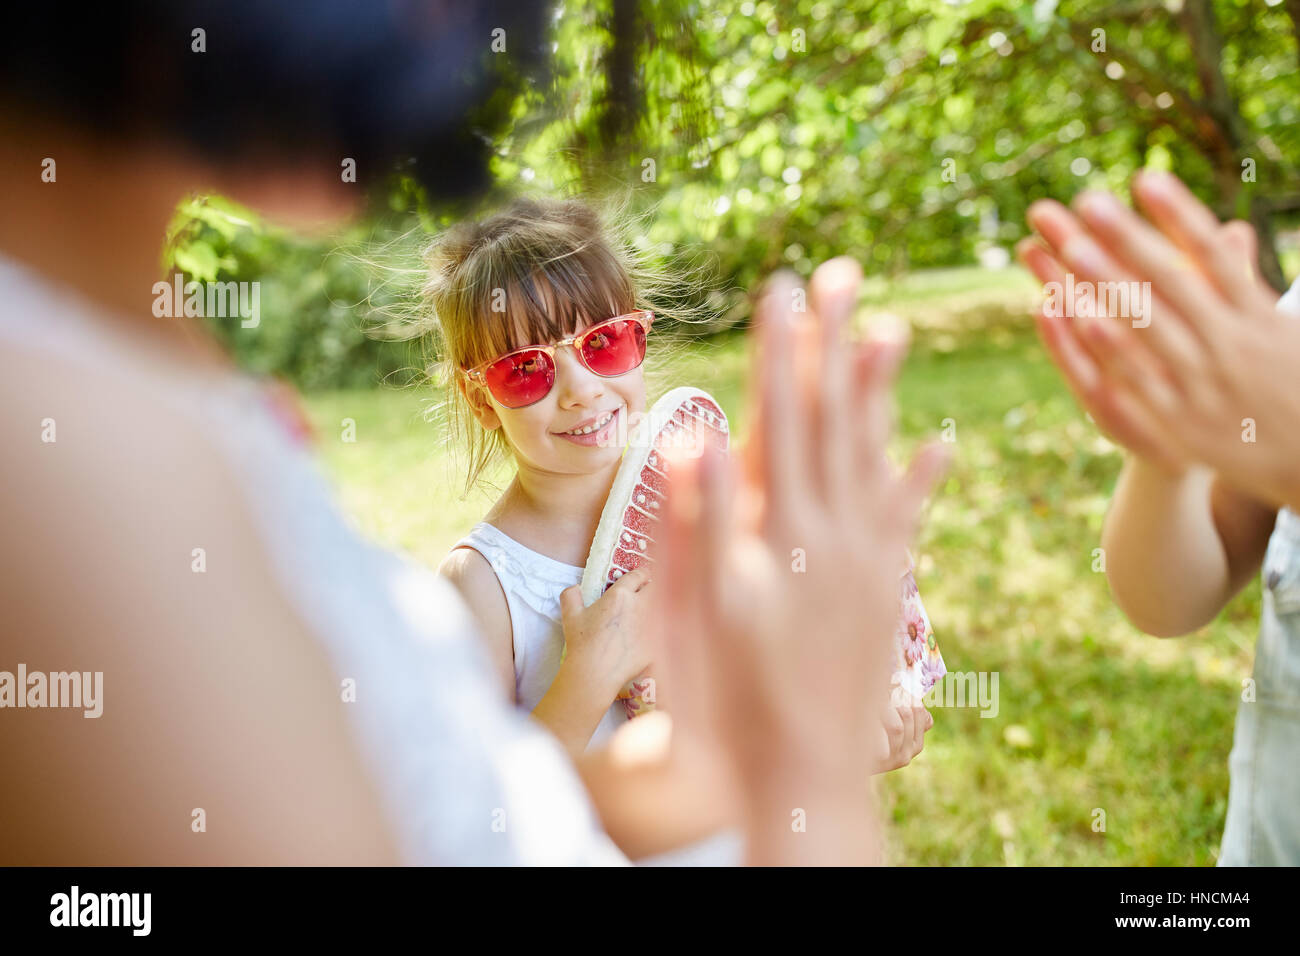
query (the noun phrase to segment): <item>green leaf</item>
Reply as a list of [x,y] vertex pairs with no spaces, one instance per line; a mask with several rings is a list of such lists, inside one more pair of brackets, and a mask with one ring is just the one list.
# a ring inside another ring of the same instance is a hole
[[174,258],[175,265],[196,281],[214,281],[217,277],[220,261],[215,249],[205,241],[195,240],[177,248]]

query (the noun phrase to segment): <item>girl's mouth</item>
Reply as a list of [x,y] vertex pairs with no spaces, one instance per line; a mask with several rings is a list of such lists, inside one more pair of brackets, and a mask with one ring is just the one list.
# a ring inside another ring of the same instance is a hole
[[563,438],[575,444],[586,446],[603,446],[609,443],[618,424],[622,409],[620,408],[608,413],[590,427],[594,429],[583,434],[578,434],[571,432],[556,433],[558,437]]

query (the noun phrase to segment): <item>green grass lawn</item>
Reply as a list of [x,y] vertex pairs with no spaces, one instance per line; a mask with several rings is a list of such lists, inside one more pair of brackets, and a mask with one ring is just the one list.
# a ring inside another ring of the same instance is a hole
[[[949,424],[955,435],[953,467],[935,498],[917,547],[918,580],[950,672],[997,672],[1000,685],[997,717],[981,717],[978,708],[939,708],[923,754],[909,767],[883,778],[882,801],[891,822],[891,858],[898,863],[1003,865],[1201,865],[1215,862],[1225,814],[1233,717],[1243,678],[1249,677],[1259,610],[1259,586],[1254,583],[1199,635],[1173,641],[1148,637],[1134,630],[1111,604],[1104,575],[1091,570],[1107,500],[1121,464],[1120,453],[1087,422],[1050,366],[1023,311],[1034,290],[1023,272],[952,274],[870,293],[869,306],[905,314],[915,326],[914,346],[899,385],[900,452]],[[422,417],[429,393],[379,390],[315,395],[308,400],[323,456],[345,505],[366,533],[433,566],[492,503],[485,494],[459,500],[460,476],[439,424]],[[744,338],[732,334],[694,349],[672,370],[670,384],[696,384],[717,394],[743,441]],[[345,417],[356,421],[356,442],[340,440]]]

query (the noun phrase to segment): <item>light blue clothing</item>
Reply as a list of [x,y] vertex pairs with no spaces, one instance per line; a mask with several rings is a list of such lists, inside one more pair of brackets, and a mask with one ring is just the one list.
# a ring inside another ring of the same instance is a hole
[[1254,700],[1245,699],[1239,704],[1232,750],[1229,759],[1231,781],[1226,824],[1219,861],[1220,866],[1300,866],[1300,517],[1285,508],[1280,513],[1263,562],[1263,598],[1261,622],[1254,667]]
[[[1219,861],[1220,866],[1300,866],[1300,517],[1287,509],[1280,510],[1262,566],[1263,595],[1261,621],[1253,672],[1254,701],[1245,693],[1238,707],[1233,747],[1229,757],[1230,783],[1229,803]],[[1300,315],[1300,279],[1277,304],[1280,311]]]

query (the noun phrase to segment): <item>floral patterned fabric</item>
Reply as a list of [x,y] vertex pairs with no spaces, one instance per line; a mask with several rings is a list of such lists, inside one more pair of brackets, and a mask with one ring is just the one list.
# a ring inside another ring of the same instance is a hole
[[654,684],[653,677],[629,682],[617,695],[617,699],[623,703],[628,719],[647,713],[655,709],[655,696],[653,692]]
[[915,699],[923,697],[937,681],[946,674],[946,667],[936,641],[931,623],[920,597],[910,560],[900,579],[900,611],[896,631],[893,685],[907,689]]
[[[938,647],[930,620],[922,602],[913,572],[911,560],[900,578],[900,610],[895,633],[895,652],[893,686],[905,688],[913,698],[921,698],[948,672]],[[618,695],[629,719],[654,710],[653,679],[630,682]]]

